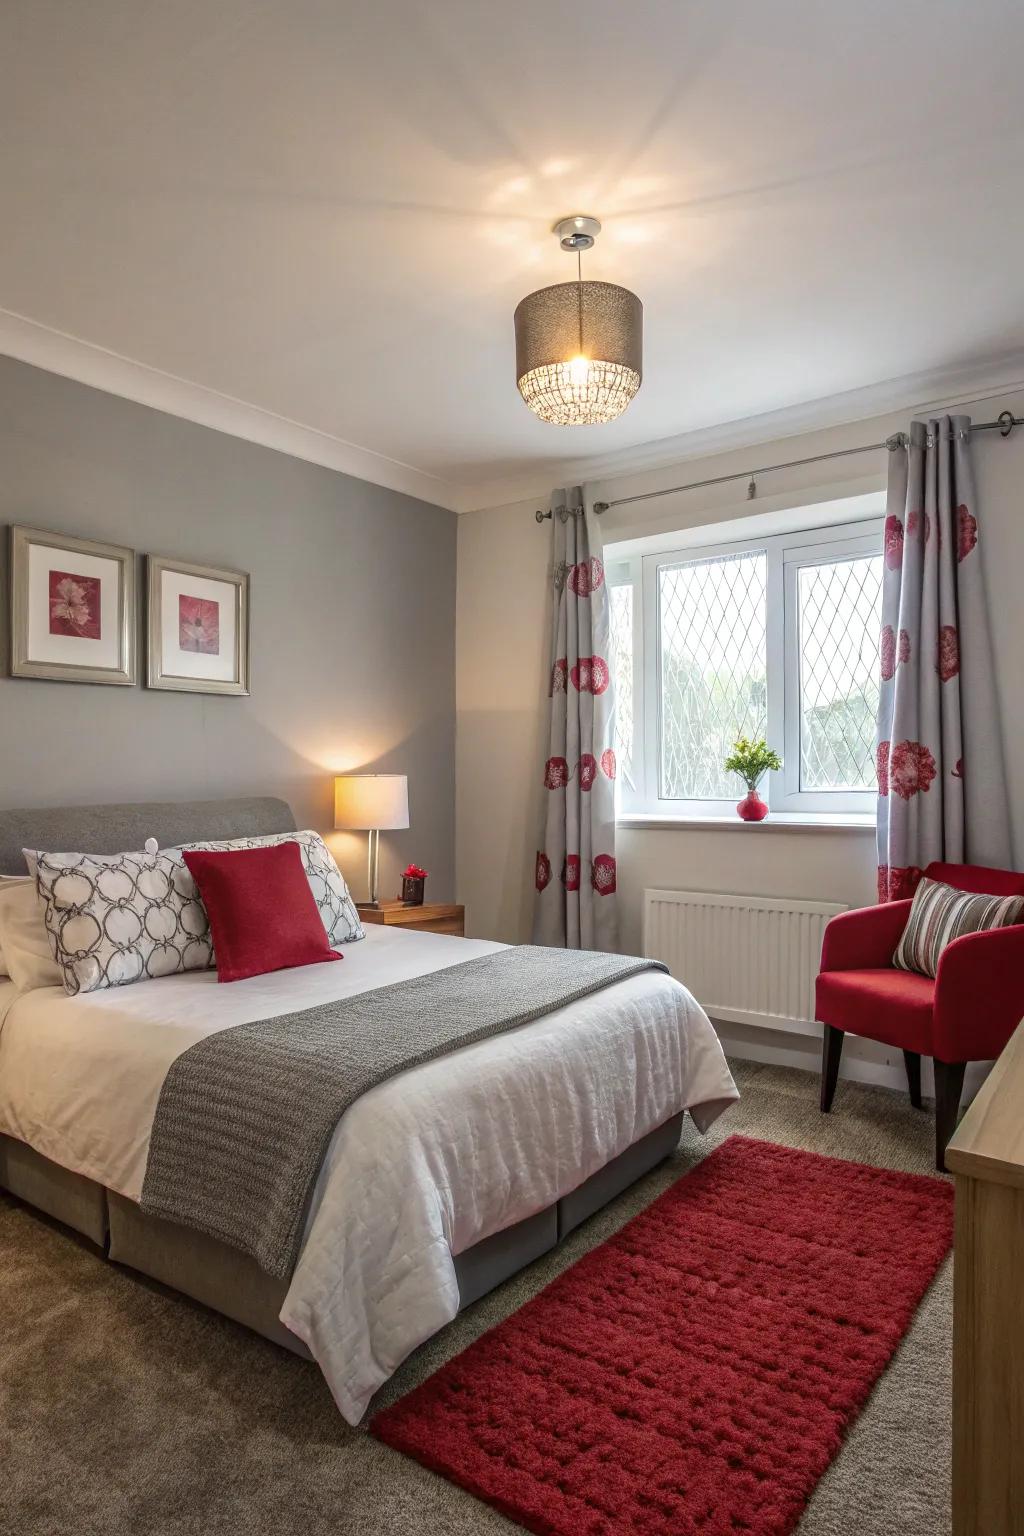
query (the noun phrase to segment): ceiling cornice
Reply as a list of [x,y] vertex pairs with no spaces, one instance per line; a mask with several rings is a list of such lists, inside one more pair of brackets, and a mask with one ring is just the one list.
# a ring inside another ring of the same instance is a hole
[[87,385],[226,434],[455,510],[461,494],[456,486],[433,475],[275,413],[131,359],[11,312],[0,308],[0,353]]
[[689,460],[706,458],[899,412],[913,412],[975,402],[1024,389],[1024,351],[1015,351],[995,360],[917,373],[714,426],[699,429],[608,454],[570,461],[553,461],[523,475],[491,480],[461,489],[454,504],[461,513],[547,497],[554,486],[570,483],[603,483],[628,475],[665,469]]
[[0,308],[0,353],[177,417],[453,510],[467,512],[547,496],[556,484],[605,482],[632,475],[885,415],[976,401],[1024,389],[1024,350],[997,359],[914,374],[605,454],[578,459],[551,459],[522,474],[461,485],[220,392],[139,362]]

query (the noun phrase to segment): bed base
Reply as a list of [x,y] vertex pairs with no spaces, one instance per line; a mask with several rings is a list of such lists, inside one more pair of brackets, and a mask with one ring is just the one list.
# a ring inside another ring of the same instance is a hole
[[[0,1134],[0,1186],[91,1240],[113,1261],[153,1278],[225,1315],[306,1359],[311,1358],[305,1344],[285,1328],[278,1318],[288,1286],[264,1273],[251,1259],[215,1239],[148,1214],[130,1200],[48,1160],[23,1143]],[[574,1229],[672,1153],[678,1143],[683,1117],[680,1113],[635,1143],[567,1195],[540,1212],[485,1239],[454,1258],[460,1294],[460,1308],[464,1308],[558,1245]]]
[[105,1252],[108,1244],[107,1192],[102,1186],[47,1159],[23,1142],[0,1134],[0,1186],[30,1205],[77,1231]]

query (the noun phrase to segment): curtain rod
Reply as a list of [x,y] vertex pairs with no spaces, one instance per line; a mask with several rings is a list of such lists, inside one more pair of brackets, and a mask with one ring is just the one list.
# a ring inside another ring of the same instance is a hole
[[[741,472],[737,472],[663,489],[624,497],[608,502],[594,502],[594,513],[600,515],[612,508],[745,479],[749,480],[747,500],[755,499],[757,491],[756,479],[765,474],[853,455],[886,449],[891,452],[909,446],[909,435],[900,431],[880,442],[820,454]],[[1024,417],[1019,417],[1006,410],[994,421],[971,424],[970,433],[997,430],[1003,438],[1008,437],[1013,428],[1024,425]],[[563,521],[569,516],[579,516],[579,510],[561,506],[554,509]],[[534,515],[539,524],[552,517],[552,510],[537,510]]]

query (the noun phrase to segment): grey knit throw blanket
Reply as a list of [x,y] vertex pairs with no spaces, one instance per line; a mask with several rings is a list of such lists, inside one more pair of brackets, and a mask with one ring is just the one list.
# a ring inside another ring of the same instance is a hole
[[141,1206],[145,1211],[215,1237],[251,1257],[270,1275],[289,1280],[297,1260],[314,1185],[335,1129],[345,1110],[370,1088],[406,1070],[483,1039],[499,1035],[643,971],[667,969],[657,960],[521,945],[348,998],[261,1021],[233,1026],[198,1041],[174,1060],[163,1083],[152,1128]]

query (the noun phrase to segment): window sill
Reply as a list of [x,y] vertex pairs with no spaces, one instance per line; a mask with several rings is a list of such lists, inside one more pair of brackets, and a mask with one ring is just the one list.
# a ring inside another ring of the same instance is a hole
[[617,827],[628,829],[695,830],[723,830],[747,833],[786,832],[857,832],[875,834],[877,818],[871,813],[818,813],[772,812],[762,822],[744,822],[735,813],[722,815],[670,815],[659,813],[620,813],[616,818]]

